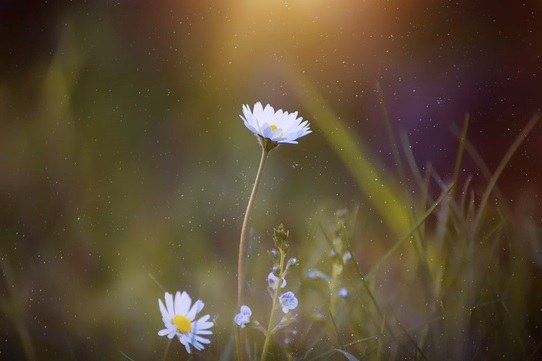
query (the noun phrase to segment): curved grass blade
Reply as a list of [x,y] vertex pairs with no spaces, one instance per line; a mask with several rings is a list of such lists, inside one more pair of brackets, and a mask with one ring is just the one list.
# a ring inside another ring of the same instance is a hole
[[[454,168],[453,177],[452,183],[457,185],[459,177],[465,145],[467,132],[469,123],[470,116],[468,112],[465,116],[464,122],[459,141],[459,145],[458,149]],[[455,191],[452,191],[451,195],[454,196]]]
[[441,195],[435,202],[424,214],[410,229],[404,236],[400,238],[388,252],[379,260],[377,264],[372,267],[370,271],[366,274],[365,278],[369,277],[375,273],[388,259],[403,243],[413,235],[417,228],[421,226],[429,216],[444,199],[446,197],[447,197],[454,186],[450,185],[446,191],[441,194]]
[[508,163],[521,144],[540,119],[540,114],[536,113],[531,119],[516,138],[499,164],[496,170],[491,178],[487,187],[483,194],[479,209],[475,219],[473,228],[475,236],[478,229],[479,224],[483,215],[490,196],[495,186],[497,181]]
[[360,189],[365,195],[371,204],[377,211],[389,229],[393,230],[396,235],[404,234],[409,228],[408,201],[403,192],[396,185],[389,181],[385,174],[373,164],[361,140],[355,137],[352,131],[348,129],[324,98],[312,85],[307,79],[297,72],[291,70],[288,75],[292,82],[294,88],[304,105],[311,115],[311,122],[316,125],[337,155],[354,177]]

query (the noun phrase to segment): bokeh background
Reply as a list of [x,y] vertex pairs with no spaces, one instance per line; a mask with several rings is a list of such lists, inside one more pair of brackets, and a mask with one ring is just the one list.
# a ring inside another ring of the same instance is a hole
[[[458,131],[469,113],[468,139],[491,171],[542,102],[542,2],[536,1],[485,2],[340,0],[130,1],[30,1],[0,0],[0,256],[2,263],[0,330],[0,360],[24,360],[24,343],[29,344],[39,359],[70,360],[123,359],[122,354],[137,360],[161,358],[166,342],[156,334],[162,323],[156,301],[165,291],[184,290],[206,302],[206,311],[217,317],[217,335],[208,355],[212,358],[228,345],[230,321],[235,309],[237,245],[243,214],[260,156],[257,142],[240,120],[241,105],[260,101],[291,111],[297,110],[312,123],[313,133],[294,146],[282,146],[271,153],[254,214],[251,250],[253,257],[261,257],[261,269],[252,269],[254,294],[262,286],[271,263],[265,252],[271,248],[272,228],[282,222],[291,230],[293,249],[308,249],[317,237],[320,220],[334,217],[335,209],[359,207],[360,240],[382,240],[383,247],[403,229],[391,223],[377,203],[379,196],[360,186],[339,146],[329,143],[337,123],[353,137],[364,158],[389,183],[399,188],[392,153],[386,130],[384,104],[397,139],[407,138],[419,168],[426,169],[428,162],[445,181],[451,180],[458,143]],[[542,126],[536,126],[505,170],[498,184],[513,218],[542,222]],[[472,175],[474,189],[487,181],[474,162],[466,155],[460,179]],[[331,111],[336,123],[325,123]]]

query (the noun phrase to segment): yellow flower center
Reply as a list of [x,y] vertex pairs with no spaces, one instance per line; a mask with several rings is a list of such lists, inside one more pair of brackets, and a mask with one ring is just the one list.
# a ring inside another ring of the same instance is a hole
[[190,321],[184,316],[180,315],[175,315],[177,316],[174,316],[171,322],[176,326],[178,331],[184,334],[189,333],[192,329],[192,325]]
[[275,124],[271,124],[270,127],[273,132],[278,128]]

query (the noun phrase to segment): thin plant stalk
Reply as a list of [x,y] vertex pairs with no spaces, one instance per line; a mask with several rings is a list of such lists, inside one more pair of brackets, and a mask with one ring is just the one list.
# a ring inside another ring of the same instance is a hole
[[[278,296],[279,292],[277,291],[276,291],[273,298],[272,309],[270,315],[268,326],[266,332],[264,344],[260,360],[263,361],[267,360],[267,358],[271,344],[272,334],[271,336],[272,330],[272,325],[276,316],[276,313],[278,301]],[[279,282],[282,282],[282,279],[279,279]]]
[[248,202],[242,226],[239,244],[238,265],[238,271],[237,276],[238,280],[238,306],[241,306],[244,302],[245,264],[246,260],[247,246],[248,224],[254,205],[255,196],[257,192],[263,170],[269,151],[265,146],[262,146],[262,153],[260,162],[251,194]]
[[280,272],[277,282],[277,287],[274,291],[273,298],[272,307],[268,324],[263,348],[260,361],[266,361],[268,356],[272,338],[273,328],[274,321],[276,317],[276,312],[278,308],[279,294],[279,290],[281,287],[284,277],[284,266],[285,252],[281,249],[279,249],[281,257],[279,266]]
[[491,194],[496,185],[496,183],[508,163],[518,148],[540,119],[541,115],[537,112],[527,124],[516,138],[505,154],[491,178],[481,199],[479,209],[473,224],[473,232],[476,236],[478,228]]
[[170,339],[168,342],[168,343],[164,352],[163,359],[163,361],[166,361],[168,356],[170,347],[172,343],[173,339]]
[[[253,187],[247,206],[242,226],[239,244],[238,265],[237,281],[238,291],[238,307],[244,304],[245,294],[244,295],[246,261],[248,228],[248,224],[254,205],[255,198],[260,182],[266,160],[269,152],[272,148],[266,146],[264,141],[260,140],[260,144],[262,145],[262,152],[260,162]],[[246,356],[243,347],[245,343],[245,334],[244,330],[240,329],[237,339],[237,349],[238,359],[242,361],[246,360]]]

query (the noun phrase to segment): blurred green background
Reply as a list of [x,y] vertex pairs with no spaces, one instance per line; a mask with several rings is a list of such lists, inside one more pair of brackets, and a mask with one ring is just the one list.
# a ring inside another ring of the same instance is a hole
[[[217,332],[208,354],[211,360],[227,345],[236,296],[237,243],[244,211],[260,156],[258,144],[239,118],[242,104],[270,103],[276,108],[296,111],[311,122],[313,131],[296,146],[281,146],[271,153],[254,213],[251,252],[262,259],[252,270],[254,294],[262,287],[271,262],[265,253],[271,246],[272,228],[282,222],[291,230],[294,253],[313,246],[322,219],[333,218],[336,208],[359,206],[360,242],[373,240],[384,249],[408,228],[403,198],[409,187],[397,178],[381,105],[383,99],[394,131],[407,136],[419,167],[425,169],[428,161],[446,182],[451,181],[458,141],[454,129],[461,129],[465,113],[470,112],[469,139],[492,171],[532,114],[540,109],[542,98],[542,34],[540,1],[510,2],[506,7],[493,2],[359,1],[348,0],[124,1],[30,1],[0,0],[0,254],[2,265],[0,332],[0,359],[23,360],[23,343],[28,340],[40,360],[122,359],[121,352],[137,360],[160,358],[166,342],[155,334],[162,327],[157,301],[164,291],[184,290],[207,303],[204,311],[217,316]],[[542,129],[538,124],[503,173],[499,186],[515,218],[541,224]],[[472,160],[466,155],[460,181],[472,174],[475,188],[486,181]]]

